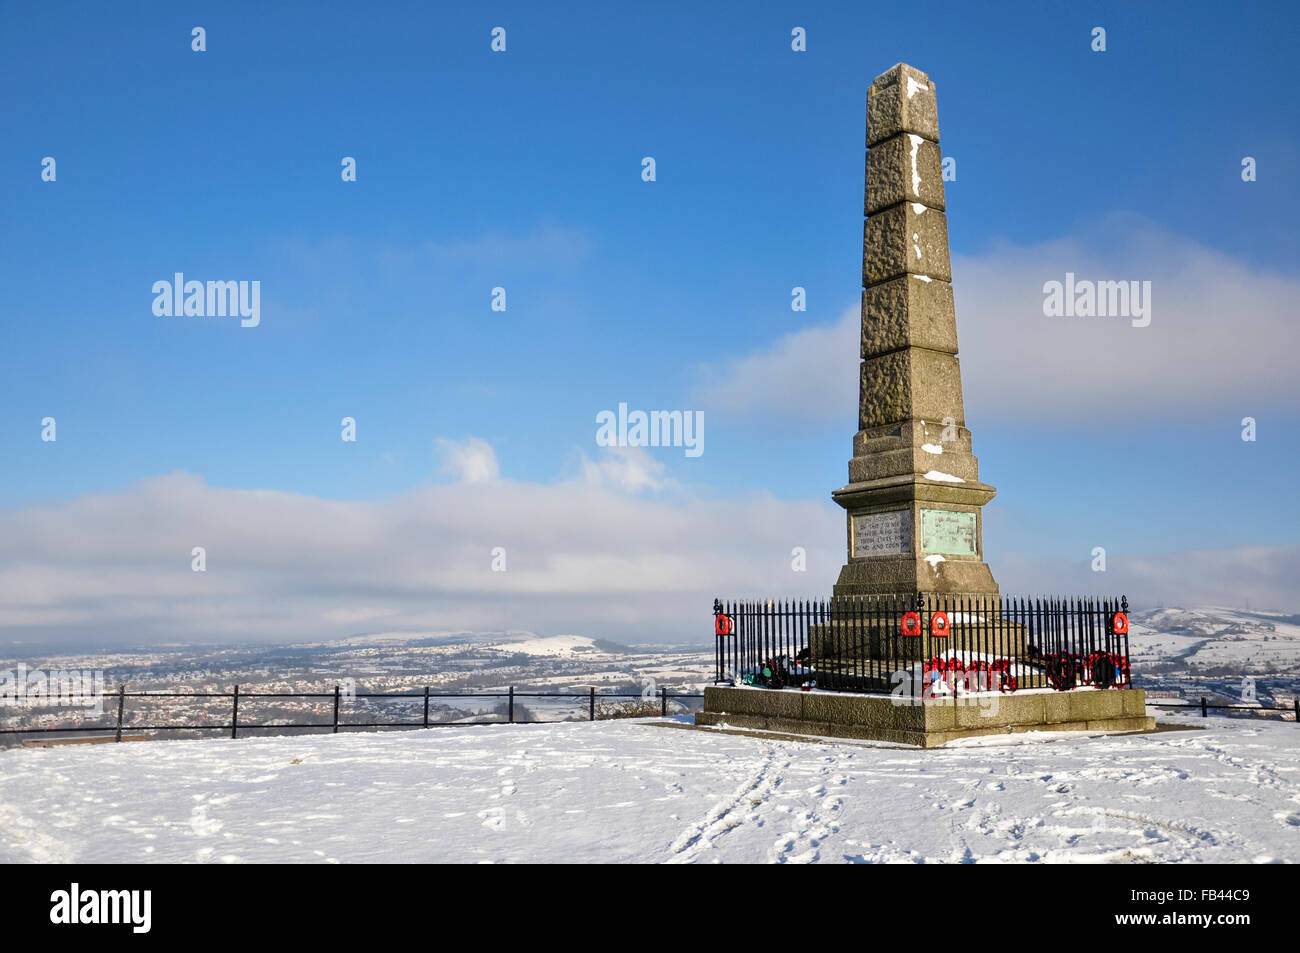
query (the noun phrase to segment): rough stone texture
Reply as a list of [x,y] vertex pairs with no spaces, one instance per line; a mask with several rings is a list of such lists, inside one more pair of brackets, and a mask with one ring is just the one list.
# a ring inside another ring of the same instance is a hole
[[969,456],[972,450],[971,434],[969,430],[954,423],[950,432],[944,433],[948,429],[940,422],[921,420],[910,420],[861,430],[854,436],[854,456],[903,450],[940,447],[942,454],[930,454],[940,461],[948,453]]
[[925,733],[920,731],[891,729],[878,727],[768,718],[764,716],[735,714],[719,714],[700,712],[695,715],[695,724],[702,727],[721,726],[795,734],[863,740],[881,740],[901,744],[924,746]]
[[925,472],[940,471],[970,482],[978,482],[978,467],[976,458],[968,454],[946,453],[937,456],[920,448],[908,448],[902,450],[878,452],[852,458],[850,462],[850,481],[855,483],[872,481],[891,476],[914,474],[923,480]]
[[920,348],[907,348],[864,361],[861,366],[859,427],[863,429],[918,419],[939,420],[952,417],[960,427],[964,422],[959,360],[951,354]]
[[862,300],[861,358],[870,358],[911,346],[946,352],[955,355],[958,349],[953,289],[950,283],[934,280],[925,281],[921,276],[906,275],[863,289]]
[[1118,692],[1112,694],[1104,691],[1082,691],[1066,693],[1070,698],[1068,720],[1075,721],[1091,721],[1124,715],[1122,698]]
[[[864,196],[863,278],[859,428],[849,466],[849,483],[832,494],[845,511],[849,558],[834,589],[835,595],[898,594],[918,590],[948,593],[997,594],[997,585],[981,557],[944,554],[943,562],[927,561],[917,545],[910,554],[855,557],[852,547],[852,517],[886,508],[907,508],[913,519],[913,539],[918,541],[921,505],[971,510],[993,498],[995,489],[981,482],[964,417],[947,229],[935,85],[925,73],[899,63],[875,79],[868,94],[866,178]],[[983,553],[982,519],[976,525],[978,552]]]
[[937,144],[914,134],[903,133],[881,142],[867,152],[864,214],[869,216],[901,202],[919,202],[941,211],[945,209],[941,150]]
[[863,512],[868,509],[895,503],[944,504],[982,506],[996,495],[994,488],[982,483],[965,483],[937,482],[910,476],[901,476],[848,485],[832,492],[833,499],[852,514]]
[[1054,692],[1044,696],[1044,719],[1049,722],[1058,723],[1070,721],[1070,697],[1069,693]]
[[919,591],[943,594],[997,594],[999,589],[987,564],[975,557],[947,557],[937,573],[929,563],[916,556],[890,556],[849,560],[843,567],[833,590],[834,596],[891,594],[910,591]]
[[935,85],[926,74],[905,64],[899,63],[875,79],[868,91],[866,126],[868,148],[901,132],[915,133],[933,142],[939,142],[939,131]]
[[1154,718],[1145,715],[1145,692],[1135,689],[1099,691],[1033,692],[971,698],[916,701],[883,695],[864,695],[710,686],[705,689],[704,710],[695,716],[696,725],[723,725],[808,735],[882,740],[931,748],[959,738],[1042,730],[1105,731],[1149,731],[1155,728]]
[[867,287],[907,274],[924,275],[943,282],[950,282],[952,278],[948,245],[948,234],[945,214],[916,203],[903,203],[887,209],[866,219],[864,227],[863,286]]
[[1124,693],[1123,715],[1131,717],[1145,717],[1145,692],[1136,690]]

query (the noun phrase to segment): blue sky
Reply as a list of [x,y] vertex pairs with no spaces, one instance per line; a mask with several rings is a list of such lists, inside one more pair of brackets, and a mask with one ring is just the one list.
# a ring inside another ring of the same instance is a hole
[[[996,574],[1000,552],[1086,564],[1092,546],[1143,554],[1296,543],[1297,386],[1285,379],[1298,338],[1225,312],[1241,353],[1263,362],[1217,398],[1220,351],[1187,343],[1199,326],[1158,310],[1152,323],[1191,350],[1152,372],[1151,400],[1037,391],[976,404],[971,341],[1015,352],[1016,333],[981,323],[977,277],[1064,243],[1133,277],[1187,274],[1186,260],[1154,262],[1168,247],[1188,247],[1287,300],[1300,256],[1295,8],[1287,4],[1132,4],[927,6],[925,17],[905,5],[652,4],[643,6],[500,4],[481,10],[429,4],[9,5],[0,39],[6,133],[0,146],[5,314],[0,369],[0,508],[20,514],[182,470],[219,489],[280,491],[333,500],[382,501],[456,477],[440,470],[437,440],[486,440],[506,481],[551,485],[596,458],[595,413],[618,406],[704,410],[706,453],[652,450],[661,477],[706,500],[760,497],[824,503],[845,478],[856,414],[852,380],[843,406],[785,416],[710,406],[710,381],[794,333],[834,326],[859,297],[865,87],[900,59],[927,71],[937,84],[943,152],[958,162],[946,192],[968,410],[983,478],[1001,491],[987,512],[986,549]],[[260,279],[262,323],[153,316],[151,284],[179,270],[194,279]],[[357,418],[358,443],[339,441],[341,417]],[[42,417],[58,419],[57,444],[38,440]],[[1076,257],[1048,254],[1051,275],[1075,268]],[[340,181],[341,157],[357,158],[358,182]],[[1242,443],[1240,419],[1259,420],[1259,441]],[[790,311],[790,288],[807,288],[808,311]],[[1242,183],[1241,158],[1257,158],[1259,181]],[[41,157],[56,157],[57,182],[40,181]],[[489,50],[492,27],[507,28],[507,52]],[[191,27],[207,29],[207,52],[190,50]],[[792,27],[806,28],[808,52],[791,52]],[[641,157],[656,157],[657,182],[641,181]],[[1093,26],[1107,29],[1107,52],[1089,49]],[[506,313],[488,307],[496,285],[508,289]],[[1042,403],[1074,408],[1053,418],[1036,415]],[[1112,335],[1121,350],[1145,330]]]

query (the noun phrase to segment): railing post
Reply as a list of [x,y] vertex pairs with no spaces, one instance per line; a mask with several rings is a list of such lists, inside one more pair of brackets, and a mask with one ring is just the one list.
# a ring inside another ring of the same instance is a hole
[[237,737],[238,711],[239,691],[239,686],[235,684],[233,695],[232,725],[231,728],[231,738],[234,739]]
[[[1129,636],[1127,630],[1123,635],[1122,640],[1124,665],[1125,669],[1126,683],[1130,688],[1132,687],[1131,676],[1131,672],[1129,668]],[[1122,595],[1121,602],[1121,610],[1127,616],[1129,609],[1129,604],[1126,595]]]
[[340,686],[336,684],[334,692],[333,720],[332,733],[337,733],[339,725],[340,693]]
[[[928,644],[931,650],[929,654],[933,654],[934,646],[930,637],[926,610],[927,600],[921,591],[917,589],[914,600],[914,609],[921,618],[922,634],[914,653],[910,645],[900,645],[900,659],[894,663],[900,667],[906,662],[909,673],[913,673],[916,666],[912,664],[914,654],[916,663],[922,669],[921,694],[923,700],[932,685],[924,676],[924,668],[928,655],[922,649]],[[913,701],[916,696],[915,679],[913,679]]]
[[1201,698],[1201,713],[1203,718],[1208,717],[1207,700],[1203,695]]
[[429,687],[425,685],[424,690],[423,728],[429,727]]
[[1293,704],[1295,715],[1295,722],[1300,725],[1300,696],[1295,696],[1293,699]]
[[124,711],[124,707],[125,685],[120,683],[118,697],[118,705],[115,742],[121,742]]
[[509,686],[508,711],[508,723],[513,724],[514,722],[514,696],[515,690],[513,685]]
[[661,717],[667,717],[668,712],[667,707],[667,694],[665,686],[660,688],[661,698]]
[[595,690],[593,685],[589,689],[589,720],[594,722],[595,714]]
[[725,648],[722,634],[719,630],[720,626],[719,619],[723,609],[721,601],[715,597],[713,605],[713,611],[715,619],[715,671],[714,684],[724,681],[725,655]]

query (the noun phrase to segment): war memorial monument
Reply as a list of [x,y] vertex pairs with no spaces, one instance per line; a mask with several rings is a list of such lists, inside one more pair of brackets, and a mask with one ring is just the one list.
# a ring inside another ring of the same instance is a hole
[[847,558],[828,603],[715,603],[718,673],[696,723],[805,734],[879,739],[933,747],[958,737],[1036,730],[1136,731],[1153,729],[1143,694],[1129,681],[1127,600],[1003,598],[984,557],[982,509],[996,491],[981,481],[963,406],[935,85],[926,74],[901,62],[872,81],[867,95],[859,411],[847,484],[831,495],[846,512]]

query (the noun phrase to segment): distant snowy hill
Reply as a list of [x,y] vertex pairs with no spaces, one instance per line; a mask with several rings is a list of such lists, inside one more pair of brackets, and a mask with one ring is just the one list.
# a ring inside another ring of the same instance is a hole
[[575,635],[559,635],[550,637],[536,637],[490,644],[489,647],[506,652],[545,657],[572,656],[587,653],[594,653],[599,651],[593,638]]
[[1208,675],[1297,676],[1300,671],[1300,617],[1210,607],[1198,609],[1162,608],[1134,614],[1130,638],[1131,655],[1138,671],[1143,663],[1159,663],[1195,674]]
[[539,636],[524,629],[507,632],[390,632],[351,636],[326,642],[293,643],[289,648],[298,650],[315,649],[336,650],[349,647],[381,648],[386,647],[406,647],[416,644],[447,647],[469,647],[499,650],[514,653],[550,657],[579,655],[584,653],[627,654],[631,649],[609,641],[580,635]]
[[1105,737],[1046,734],[974,739],[932,751],[863,743],[778,740],[653,723],[620,721],[226,740],[158,742],[0,751],[0,863],[27,862],[588,862],[592,861],[733,862],[1300,862],[1300,727],[1210,718],[1207,729]]

